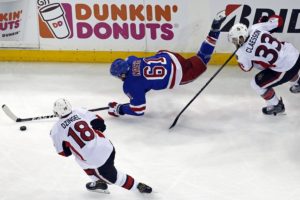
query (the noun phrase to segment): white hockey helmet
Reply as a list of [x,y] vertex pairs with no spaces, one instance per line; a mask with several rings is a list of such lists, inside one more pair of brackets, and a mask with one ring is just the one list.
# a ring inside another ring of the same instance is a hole
[[245,24],[240,23],[238,23],[231,27],[231,28],[228,34],[228,38],[229,42],[230,42],[237,46],[241,46],[245,43],[247,36],[248,38],[249,32],[248,34],[248,29]]
[[68,115],[72,112],[72,107],[70,103],[65,99],[59,99],[55,101],[53,109],[54,114],[60,118],[62,118]]

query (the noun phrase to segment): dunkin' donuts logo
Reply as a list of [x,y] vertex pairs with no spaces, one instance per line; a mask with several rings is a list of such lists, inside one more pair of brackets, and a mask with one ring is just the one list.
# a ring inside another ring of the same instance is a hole
[[153,40],[172,40],[174,37],[174,26],[172,22],[174,16],[178,10],[178,5],[154,5],[132,4],[123,4],[119,5],[113,4],[92,4],[78,3],[74,5],[67,3],[59,3],[47,4],[39,7],[40,25],[40,35],[44,38],[56,38],[60,39],[76,37],[80,39],[85,39],[93,37],[101,39],[107,39],[111,38],[116,39],[130,39],[141,40],[148,36]]
[[23,10],[15,10],[17,11],[7,12],[0,13],[0,27],[1,37],[4,38],[17,35],[20,33],[19,26],[20,28],[20,23],[22,15]]
[[40,0],[42,1],[38,1],[39,9],[39,17],[40,33],[41,37],[46,38],[54,38],[62,39],[67,38],[72,36],[70,29],[70,25],[72,24],[72,20],[67,18],[66,12],[70,6],[69,4],[64,4],[56,3],[50,4],[48,0]]

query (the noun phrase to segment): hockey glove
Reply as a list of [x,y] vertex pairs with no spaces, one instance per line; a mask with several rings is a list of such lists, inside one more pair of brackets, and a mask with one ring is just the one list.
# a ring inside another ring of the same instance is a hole
[[123,104],[119,104],[116,102],[111,102],[107,105],[109,106],[108,114],[113,116],[115,117],[119,117],[121,115],[120,112],[120,108],[122,105]]
[[104,121],[101,117],[97,115],[97,118],[93,120],[92,120],[90,124],[91,124],[93,129],[98,130],[102,132],[104,132],[106,130],[106,126]]

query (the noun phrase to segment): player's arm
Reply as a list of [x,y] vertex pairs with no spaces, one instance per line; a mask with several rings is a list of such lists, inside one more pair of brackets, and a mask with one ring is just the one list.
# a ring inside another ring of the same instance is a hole
[[67,157],[71,155],[72,155],[72,153],[68,145],[67,146],[67,142],[63,141],[62,143],[63,151],[58,153],[58,154],[62,156]]
[[99,115],[95,115],[98,117],[94,119],[90,122],[90,123],[93,129],[98,130],[102,132],[104,132],[106,130],[106,126],[104,121]]
[[146,107],[146,99],[145,94],[146,96],[145,89],[140,85],[136,85],[132,84],[128,86],[129,87],[124,86],[124,93],[129,97],[130,101],[130,103],[121,105],[120,110],[120,114],[125,114],[129,115],[138,116],[144,115],[144,114]]
[[132,82],[129,84],[124,84],[123,89],[125,94],[129,97],[130,101],[130,103],[124,104],[118,104],[117,102],[113,102],[109,103],[109,108],[110,106],[108,113],[113,116],[117,117],[120,115],[128,115],[139,116],[144,115],[144,114],[146,107],[146,96],[145,98],[146,93],[145,90],[141,84],[134,82],[133,84]]
[[87,122],[90,122],[91,127],[95,130],[97,130],[103,132],[106,130],[106,126],[103,118],[93,112],[91,112],[86,109],[81,108],[77,108],[76,111],[77,112],[82,114]]
[[134,103],[134,100],[129,103],[125,104],[119,104],[116,102],[110,102],[109,104],[109,108],[110,106],[108,113],[113,116],[117,117],[120,115],[127,115],[140,116],[144,115],[144,114],[146,107],[146,103],[145,103],[138,104]]
[[251,70],[253,67],[253,62],[249,61],[250,60],[244,57],[246,56],[242,56],[236,55],[237,63],[238,61],[238,66],[240,67],[242,71],[247,72],[251,71]]
[[126,114],[128,115],[139,116],[144,115],[144,112],[146,108],[146,104],[143,104],[135,105],[131,103],[129,104],[125,104],[121,105],[120,109],[120,113]]
[[139,116],[144,115],[145,110],[146,108],[145,95],[144,93],[143,97],[135,98],[131,99],[130,103],[124,104],[119,104],[115,102],[113,102],[109,103],[109,111],[108,113],[113,116],[117,117],[120,115],[128,115]]
[[52,140],[57,153],[62,156],[67,157],[71,155],[72,155],[72,153],[67,142],[61,140],[59,136],[55,131],[56,130],[52,130],[50,133],[51,138]]
[[259,21],[259,26],[261,26],[260,29],[263,30],[271,32],[275,32],[277,29],[282,27],[283,25],[283,20],[281,16],[275,15],[273,15],[269,17],[263,16],[261,17]]

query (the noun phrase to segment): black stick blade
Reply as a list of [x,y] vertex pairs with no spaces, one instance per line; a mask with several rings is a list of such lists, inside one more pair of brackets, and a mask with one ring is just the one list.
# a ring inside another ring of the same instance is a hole
[[179,118],[179,116],[177,116],[170,127],[168,128],[171,129],[176,125]]

